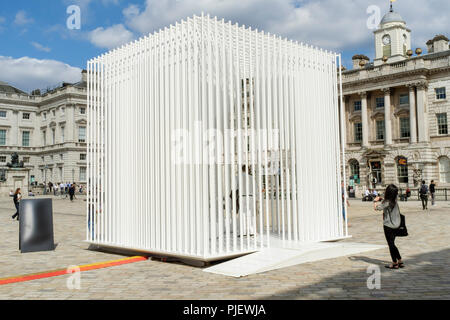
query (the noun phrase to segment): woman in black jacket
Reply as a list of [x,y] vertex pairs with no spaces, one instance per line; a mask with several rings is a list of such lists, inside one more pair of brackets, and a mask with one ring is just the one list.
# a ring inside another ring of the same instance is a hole
[[17,216],[17,220],[19,220],[19,203],[22,197],[21,192],[20,193],[21,189],[19,188],[17,188],[15,194],[14,192],[13,201],[16,208],[16,212],[12,217],[12,219],[15,219]]

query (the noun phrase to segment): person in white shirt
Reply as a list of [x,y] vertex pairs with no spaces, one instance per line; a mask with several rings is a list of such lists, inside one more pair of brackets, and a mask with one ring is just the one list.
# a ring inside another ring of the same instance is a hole
[[62,198],[64,195],[65,188],[65,184],[62,182],[61,181],[59,188],[60,186],[60,194]]
[[[254,177],[250,174],[250,170],[244,165],[240,174],[240,178],[236,176],[236,189],[238,190],[239,198],[239,216],[237,217],[238,231],[239,235],[241,230],[240,225],[242,219],[242,228],[243,232],[242,235],[254,235],[255,233],[254,223],[255,219],[254,198],[253,190],[254,182]],[[240,182],[242,185],[241,187]]]
[[367,189],[366,188],[365,195],[367,198],[370,194],[370,191]]

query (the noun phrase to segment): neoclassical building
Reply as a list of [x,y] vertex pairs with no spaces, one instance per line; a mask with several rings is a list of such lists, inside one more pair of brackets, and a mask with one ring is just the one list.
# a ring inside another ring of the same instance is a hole
[[[27,188],[28,183],[41,184],[45,181],[54,183],[67,182],[86,183],[86,123],[86,74],[84,70],[81,82],[74,84],[65,84],[44,94],[35,92],[31,95],[0,81],[0,167],[4,173],[7,169],[6,165],[11,159],[11,155],[16,152],[19,156],[19,160],[24,162],[25,168],[30,170],[27,178],[16,176],[11,186]],[[5,194],[5,178],[3,178],[0,187]]]
[[372,62],[365,55],[354,55],[353,60],[353,69],[343,71],[343,100],[345,104],[346,164],[347,179],[352,178],[351,184],[355,184],[357,196],[375,182],[378,189],[392,183],[396,184],[403,188],[416,188],[421,180],[436,180],[440,187],[450,187],[450,138],[448,122],[450,115],[450,58],[449,41],[447,37],[440,35],[427,42],[427,53],[423,54],[420,48],[416,49],[414,55],[411,45],[411,31],[400,15],[391,9],[383,18],[378,29],[374,32],[376,57]]

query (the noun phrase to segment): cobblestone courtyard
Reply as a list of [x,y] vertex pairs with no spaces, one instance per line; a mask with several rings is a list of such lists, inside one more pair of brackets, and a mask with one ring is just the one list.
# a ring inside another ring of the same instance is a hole
[[[204,299],[450,299],[450,203],[441,202],[426,212],[422,211],[419,201],[400,203],[402,213],[406,215],[410,237],[397,239],[397,243],[407,267],[401,270],[390,270],[383,268],[389,261],[388,248],[357,255],[309,263],[238,279],[203,272],[201,268],[192,267],[179,263],[168,263],[152,260],[81,273],[81,290],[69,290],[66,283],[70,275],[0,286],[0,299]],[[55,198],[53,202],[56,251],[52,252],[21,254],[18,250],[18,222],[12,220],[11,216],[15,211],[11,198],[1,198],[0,205],[0,278],[10,277],[123,258],[119,255],[88,250],[89,245],[83,242],[85,237],[84,216],[85,203],[81,198],[73,202]],[[372,203],[351,201],[349,233],[354,237],[346,241],[385,245],[381,215],[372,209]],[[368,290],[367,285],[367,269],[372,264],[381,268],[381,290]]]

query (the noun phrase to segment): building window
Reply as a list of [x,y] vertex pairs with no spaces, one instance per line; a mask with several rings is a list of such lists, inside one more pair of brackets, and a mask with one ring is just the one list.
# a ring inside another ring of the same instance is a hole
[[399,104],[402,105],[409,105],[409,94],[402,94],[401,96],[400,94],[399,100]]
[[401,183],[408,183],[408,166],[407,159],[403,157],[399,157],[397,160],[397,170],[398,182]]
[[30,157],[24,157],[23,160],[24,163],[29,163],[30,161]]
[[441,157],[439,160],[439,166],[440,182],[445,183],[450,183],[450,159],[447,157]]
[[401,138],[409,138],[410,136],[410,118],[400,118],[400,134]]
[[362,101],[355,101],[354,104],[354,111],[361,111],[362,107]]
[[7,159],[6,161],[7,157],[5,156],[0,156],[0,163],[6,163]]
[[45,157],[43,155],[41,158],[42,162],[45,162]]
[[435,89],[436,93],[436,99],[439,100],[445,100],[446,98],[446,88],[444,87],[440,88],[437,88]]
[[79,127],[79,141],[80,143],[84,143],[86,140],[86,127]]
[[52,110],[52,116],[55,117],[56,117],[56,110]]
[[64,160],[64,154],[60,154],[60,160]]
[[30,118],[30,113],[23,113],[23,119],[25,120],[29,120]]
[[80,167],[80,177],[79,177],[81,182],[85,182],[86,180],[86,168],[84,167]]
[[64,115],[65,113],[65,107],[61,107],[61,115]]
[[42,131],[43,139],[43,145],[46,146],[47,145],[46,136],[46,131],[44,130]]
[[61,166],[59,169],[59,176],[61,181],[63,181],[63,169]]
[[86,154],[80,154],[80,159],[81,161],[85,161],[86,159]]
[[30,145],[30,132],[28,131],[23,131],[22,134],[22,146],[27,147],[31,146]]
[[80,113],[81,115],[85,115],[86,113],[86,108],[82,107],[81,109],[80,107]]
[[362,141],[362,123],[355,123],[354,126],[354,134],[355,142],[359,143],[360,142]]
[[7,112],[2,110],[1,112],[0,110],[0,118],[6,118],[7,116]]
[[52,128],[52,143],[53,145],[56,144],[56,132],[54,128]]
[[7,131],[5,130],[0,130],[0,146],[5,146],[6,144],[6,135]]
[[376,106],[377,110],[379,108],[384,108],[385,106],[385,101],[384,97],[379,97],[377,98],[376,99]]
[[43,114],[43,120],[46,120],[47,118],[47,114],[45,111]]
[[380,120],[376,121],[376,139],[379,140],[384,140],[385,128],[385,121],[383,120]]
[[448,130],[447,115],[446,113],[441,113],[443,114],[437,114],[438,133],[440,135],[446,135],[448,134]]
[[350,167],[351,177],[352,179],[359,180],[360,178],[360,169],[359,162],[356,160],[351,160],[350,163]]
[[65,127],[61,127],[61,142],[64,143],[65,141]]

